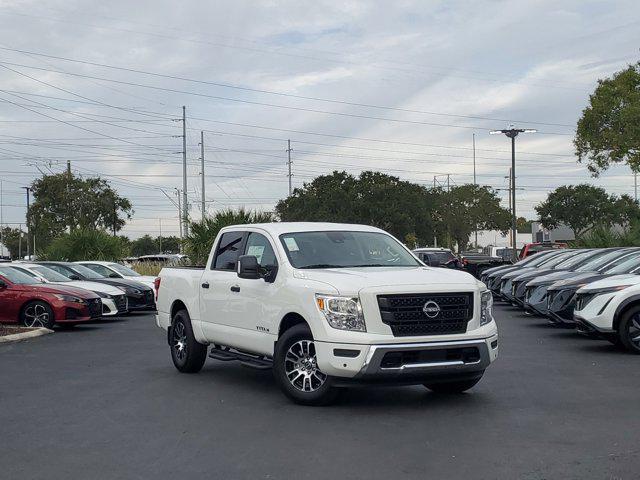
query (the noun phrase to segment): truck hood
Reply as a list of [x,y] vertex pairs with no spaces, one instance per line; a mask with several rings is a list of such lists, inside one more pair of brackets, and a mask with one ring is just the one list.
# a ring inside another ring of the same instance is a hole
[[421,267],[363,267],[359,268],[307,269],[294,269],[294,277],[323,283],[334,287],[341,294],[354,294],[365,288],[391,286],[397,287],[405,285],[409,286],[424,285],[426,288],[436,286],[440,287],[445,285],[460,289],[476,289],[480,283],[471,275],[464,272],[443,268]]

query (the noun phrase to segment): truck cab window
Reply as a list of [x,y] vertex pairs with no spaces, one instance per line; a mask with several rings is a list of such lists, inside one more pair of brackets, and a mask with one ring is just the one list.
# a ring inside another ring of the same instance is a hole
[[274,251],[269,240],[262,234],[252,232],[248,234],[244,255],[251,255],[256,257],[260,266],[264,267],[277,266],[278,264]]
[[216,255],[214,260],[212,269],[219,270],[226,270],[235,271],[238,257],[240,253],[240,248],[243,240],[244,232],[239,232],[235,231],[224,233],[221,237],[216,251]]

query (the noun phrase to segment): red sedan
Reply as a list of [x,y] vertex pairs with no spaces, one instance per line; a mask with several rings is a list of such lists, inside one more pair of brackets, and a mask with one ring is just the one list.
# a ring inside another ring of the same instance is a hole
[[84,289],[48,284],[44,284],[12,267],[0,265],[0,323],[20,323],[28,327],[41,327],[52,328],[54,324],[73,324],[96,319],[101,316],[102,308],[100,297],[94,293]]

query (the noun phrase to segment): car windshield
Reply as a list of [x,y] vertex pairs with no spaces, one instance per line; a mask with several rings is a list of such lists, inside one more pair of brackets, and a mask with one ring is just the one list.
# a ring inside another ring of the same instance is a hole
[[581,251],[566,251],[559,254],[549,259],[546,259],[537,265],[530,265],[533,266],[541,266],[545,268],[555,268],[555,266],[568,260],[572,258]]
[[542,264],[562,255],[566,254],[567,252],[552,251],[548,250],[526,257],[515,264],[516,265],[525,265],[533,267]]
[[434,252],[424,252],[429,260],[429,262],[435,265],[441,265],[446,263],[456,258],[452,253],[448,252],[438,252],[432,251]]
[[290,261],[295,268],[304,268],[308,269],[321,268],[371,267],[393,266],[398,267],[413,267],[421,265],[399,242],[389,235],[383,233],[358,231],[320,231],[318,232],[309,232],[289,233],[280,235],[280,239]]
[[88,268],[83,265],[77,264],[69,265],[68,268],[80,276],[86,279],[91,279],[95,280],[100,279],[104,279],[105,277],[92,270]]
[[41,281],[36,278],[22,272],[16,268],[12,267],[0,267],[0,275],[6,279],[10,282],[14,284],[29,285],[37,284],[41,284]]
[[594,256],[599,256],[601,252],[597,251],[587,250],[588,251],[583,251],[572,256],[555,265],[556,266],[552,268],[558,269],[571,270],[571,269],[580,265],[589,259]]
[[640,251],[628,257],[624,257],[624,261],[611,266],[604,270],[603,273],[615,275],[618,274],[632,273],[633,272],[640,267]]
[[71,280],[67,277],[47,267],[41,266],[33,266],[35,267],[30,267],[31,269],[46,280],[52,282],[70,282]]
[[613,261],[621,257],[625,259],[624,255],[630,253],[627,251],[617,250],[613,250],[613,251],[600,255],[595,258],[588,261],[584,264],[574,270],[577,272],[584,272],[599,271],[603,267],[607,265]]
[[112,263],[108,264],[109,269],[110,268],[117,271],[120,274],[124,276],[140,276],[140,274],[129,268],[120,264],[116,263]]

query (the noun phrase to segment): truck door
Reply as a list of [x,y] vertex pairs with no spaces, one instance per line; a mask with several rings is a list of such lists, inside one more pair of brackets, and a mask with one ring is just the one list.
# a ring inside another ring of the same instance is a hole
[[249,232],[243,250],[243,255],[251,255],[256,257],[263,273],[271,272],[267,282],[264,278],[256,279],[245,279],[237,277],[236,281],[239,291],[230,292],[229,308],[238,326],[245,329],[251,334],[256,336],[257,341],[265,340],[267,348],[273,349],[273,335],[277,335],[277,318],[280,308],[276,293],[280,289],[277,274],[278,260],[271,241],[264,235],[256,232]]

